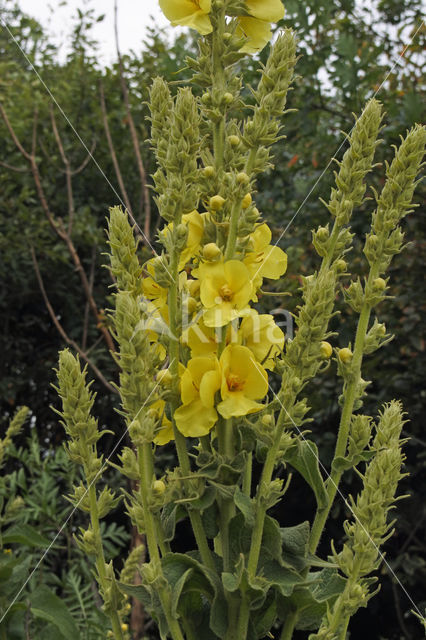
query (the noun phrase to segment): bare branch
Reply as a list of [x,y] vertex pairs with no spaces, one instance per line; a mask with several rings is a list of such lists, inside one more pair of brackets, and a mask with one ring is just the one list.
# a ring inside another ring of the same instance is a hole
[[[82,340],[82,349],[86,351],[88,330],[90,307],[88,301],[86,301],[84,313],[83,331]],[[95,245],[92,249],[91,263],[89,277],[89,281],[90,293],[93,294],[94,276],[95,272],[96,256],[97,248]]]
[[63,163],[65,167],[66,183],[68,206],[68,228],[67,232],[70,236],[72,232],[72,226],[75,212],[73,191],[72,182],[72,174],[69,160],[65,153],[61,138],[58,130],[54,113],[53,106],[51,103],[50,108],[50,113],[53,132]]
[[0,113],[13,140],[16,146],[23,156],[29,161],[30,161],[31,156],[24,148],[20,142],[13,128],[1,103],[0,104]]
[[5,162],[1,161],[0,162],[0,166],[2,166],[9,170],[19,173],[27,173],[31,170],[28,168],[21,168],[13,166]]
[[73,340],[68,335],[62,326],[58,319],[48,298],[40,271],[34,248],[31,246],[31,254],[37,279],[46,307],[55,326],[64,341],[75,349],[81,357],[92,369],[95,374],[108,390],[114,393],[118,392],[106,379],[98,368],[87,355],[85,351]]
[[96,140],[94,139],[92,143],[91,148],[88,154],[81,164],[77,168],[70,172],[73,176],[76,175],[82,171],[83,171],[91,159],[93,159],[93,153],[96,148]]
[[108,120],[103,84],[101,80],[100,85],[100,100],[103,117],[103,123],[109,148],[117,179],[124,202],[126,208],[132,217],[134,217],[127,191],[125,187],[118,161],[110,131]]

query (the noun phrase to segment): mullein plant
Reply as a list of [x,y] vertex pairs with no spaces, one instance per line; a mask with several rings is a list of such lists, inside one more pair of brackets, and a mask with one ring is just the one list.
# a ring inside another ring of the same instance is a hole
[[[199,58],[186,61],[201,95],[196,99],[189,85],[173,94],[162,78],[154,79],[150,95],[152,147],[159,167],[153,176],[158,209],[165,223],[158,235],[162,253],[141,265],[133,229],[126,213],[117,207],[111,209],[108,229],[110,268],[116,287],[113,321],[122,415],[132,445],[121,450],[119,468],[136,489],[123,495],[130,521],[145,536],[148,556],[142,546],[132,551],[119,577],[103,555],[99,521],[116,506],[118,498],[106,487],[97,489],[105,464],[96,444],[102,435],[92,414],[93,398],[78,360],[67,349],[60,354],[58,375],[69,454],[83,468],[85,481],[75,488],[72,503],[90,514],[90,525],[77,536],[78,544],[95,559],[96,575],[115,639],[128,638],[126,596],[140,599],[155,620],[162,638],[241,640],[269,637],[292,638],[295,629],[313,630],[310,639],[344,640],[350,617],[374,595],[374,573],[382,558],[380,548],[393,529],[387,513],[393,506],[403,463],[401,430],[405,420],[402,406],[395,400],[381,408],[376,419],[360,412],[369,382],[362,378],[362,360],[392,339],[373,313],[390,289],[386,273],[393,256],[403,250],[404,238],[399,223],[409,211],[425,144],[425,129],[415,125],[397,147],[381,193],[375,193],[376,205],[363,251],[369,266],[363,283],[359,278],[343,288],[344,298],[359,317],[353,343],[338,346],[338,336],[328,328],[341,282],[350,275],[349,258],[353,237],[350,226],[352,212],[365,201],[366,176],[371,170],[383,115],[380,103],[372,98],[354,124],[327,206],[332,221],[313,232],[313,243],[321,261],[315,273],[303,279],[294,340],[287,340],[271,315],[256,311],[257,296],[270,279],[278,280],[286,273],[287,255],[271,243],[272,233],[255,204],[256,177],[271,168],[271,146],[281,138],[281,121],[297,58],[295,36],[289,28],[277,34],[253,95],[254,103],[245,104],[235,67],[242,58],[263,48],[271,36],[271,24],[285,15],[281,0],[159,0],[164,13],[174,25],[190,26],[201,34]],[[311,421],[305,385],[334,363],[342,380],[341,415],[334,458],[329,474],[319,462],[317,449],[304,426]],[[364,483],[359,495],[350,499],[352,517],[344,524],[345,543],[332,545],[326,560],[315,554],[344,472],[355,469]],[[311,522],[288,528],[267,513],[287,492],[292,470],[301,474],[314,492],[317,508]],[[159,478],[155,470],[155,452],[168,443],[175,443],[178,465]],[[172,551],[177,523],[188,518],[193,534],[185,554]],[[252,477],[253,461],[262,467],[258,482]],[[271,376],[280,381],[271,390]]]

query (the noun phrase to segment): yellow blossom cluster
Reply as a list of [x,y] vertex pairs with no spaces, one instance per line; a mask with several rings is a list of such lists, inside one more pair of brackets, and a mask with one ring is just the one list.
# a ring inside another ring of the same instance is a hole
[[[219,418],[228,419],[247,415],[261,410],[263,406],[260,401],[266,396],[268,389],[267,369],[274,370],[276,358],[283,349],[284,335],[270,314],[260,314],[249,305],[254,302],[265,278],[277,279],[283,275],[287,266],[287,255],[278,247],[271,245],[271,231],[266,223],[258,223],[242,244],[245,248],[236,252],[232,259],[225,259],[221,248],[205,239],[205,228],[215,213],[193,211],[182,216],[182,223],[187,226],[186,244],[179,254],[179,292],[181,319],[179,378],[180,405],[174,412],[175,425],[185,437],[200,437],[209,433]],[[161,258],[153,258],[146,264],[143,290],[150,314],[148,333],[151,342],[158,342],[160,334],[168,334],[168,288],[156,282],[155,261]],[[159,426],[156,433],[155,444],[162,445],[174,438],[171,419],[166,415],[166,401],[160,396],[151,407],[151,414]],[[172,384],[172,378],[165,369],[158,379],[161,388],[167,390]],[[174,230],[171,222],[161,233],[164,239]]]
[[[254,53],[262,49],[272,37],[270,24],[281,20],[284,15],[284,7],[281,0],[245,0],[244,9],[240,15],[236,15],[234,10],[231,15],[236,18],[237,22],[236,34],[244,39],[244,44],[241,51],[248,53]],[[211,0],[159,0],[160,6],[165,16],[169,19],[173,26],[187,26],[196,30],[204,36],[212,32],[212,26],[210,15],[212,4]]]

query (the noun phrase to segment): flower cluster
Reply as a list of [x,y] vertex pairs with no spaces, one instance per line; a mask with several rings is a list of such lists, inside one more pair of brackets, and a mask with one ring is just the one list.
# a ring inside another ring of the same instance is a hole
[[[254,53],[264,48],[271,37],[271,31],[270,24],[281,20],[284,15],[284,7],[281,0],[245,0],[245,2],[237,1],[228,2],[225,8],[226,14],[235,19],[235,32],[242,40],[241,52]],[[160,6],[166,16],[174,26],[187,26],[196,30],[201,34],[206,35],[212,32],[213,28],[211,20],[212,0],[159,0]]]
[[[266,223],[259,223],[241,244],[245,249],[236,252],[232,259],[224,259],[224,248],[211,241],[205,231],[216,219],[216,212],[210,207],[210,211],[200,213],[196,210],[182,216],[182,223],[186,228],[186,242],[179,253],[178,268],[178,283],[181,315],[179,336],[170,336],[168,312],[168,287],[160,285],[162,257],[152,259],[146,264],[142,287],[150,314],[149,336],[152,343],[158,341],[161,327],[167,339],[176,338],[180,343],[179,391],[181,404],[174,412],[175,425],[185,437],[200,437],[209,433],[220,416],[225,419],[242,416],[261,410],[263,406],[260,401],[266,396],[268,389],[267,369],[272,370],[284,344],[284,335],[270,314],[260,314],[249,305],[257,300],[257,294],[265,278],[277,279],[283,275],[287,266],[286,254],[278,247],[271,245],[271,231]],[[150,409],[156,413],[159,425],[154,441],[161,446],[173,438],[173,427],[165,412],[165,401],[160,397]],[[166,399],[172,382],[172,375],[164,369],[158,379]],[[166,244],[173,231],[173,223],[169,223],[160,234]]]

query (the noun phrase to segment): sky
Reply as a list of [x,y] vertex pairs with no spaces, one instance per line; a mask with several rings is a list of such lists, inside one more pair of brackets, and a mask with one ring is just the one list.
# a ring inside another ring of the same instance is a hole
[[[99,42],[99,62],[106,65],[115,59],[114,22],[114,0],[68,0],[64,2],[60,0],[18,0],[19,5],[23,11],[37,19],[48,31],[52,35],[53,41],[61,46],[61,53],[66,54],[67,36],[72,29],[72,18],[77,15],[77,9],[93,8],[96,15],[105,15],[105,19],[94,26],[93,31],[93,38]],[[118,23],[120,47],[123,54],[132,49],[137,52],[141,49],[140,44],[146,32],[147,26],[155,24],[161,27],[167,27],[171,30],[170,24],[161,11],[157,0],[118,0]]]

